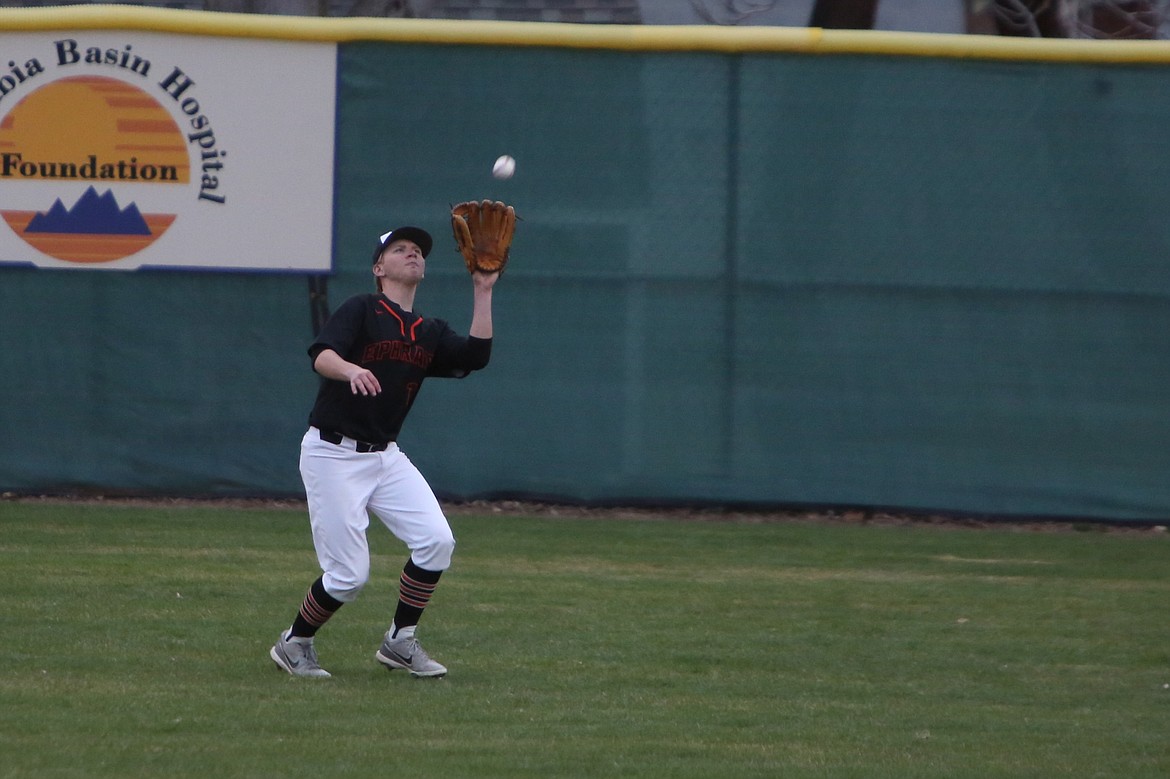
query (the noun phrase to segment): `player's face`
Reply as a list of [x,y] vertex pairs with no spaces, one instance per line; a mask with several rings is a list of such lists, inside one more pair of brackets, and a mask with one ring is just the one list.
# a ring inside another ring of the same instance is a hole
[[[425,273],[425,259],[419,246],[411,241],[403,239],[392,242],[383,252],[375,269],[375,275],[380,275],[392,281],[407,282],[416,282],[421,280]],[[380,267],[381,273],[377,272]]]

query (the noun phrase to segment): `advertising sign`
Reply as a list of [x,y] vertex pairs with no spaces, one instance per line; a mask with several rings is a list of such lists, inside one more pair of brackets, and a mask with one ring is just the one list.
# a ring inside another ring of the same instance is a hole
[[327,272],[331,267],[336,51],[334,44],[90,30],[80,33],[0,33],[0,263],[56,268],[129,270],[156,267]]

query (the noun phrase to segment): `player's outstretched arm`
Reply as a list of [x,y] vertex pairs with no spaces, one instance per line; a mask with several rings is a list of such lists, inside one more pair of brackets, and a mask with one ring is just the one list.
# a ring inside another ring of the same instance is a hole
[[331,349],[323,349],[314,360],[313,367],[317,373],[326,378],[341,381],[349,382],[353,394],[369,395],[378,395],[381,391],[380,384],[375,376],[367,369],[345,360],[335,351]]
[[472,321],[469,331],[470,336],[482,339],[491,339],[493,335],[492,312],[492,294],[494,286],[499,277],[499,272],[493,273],[474,272],[472,276],[473,284],[473,310]]

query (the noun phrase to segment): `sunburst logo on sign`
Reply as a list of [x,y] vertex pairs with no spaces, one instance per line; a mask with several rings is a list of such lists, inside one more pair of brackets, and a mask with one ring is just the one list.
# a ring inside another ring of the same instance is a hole
[[[148,92],[115,78],[86,75],[61,79],[40,87],[20,100],[0,121],[0,172],[14,194],[16,186],[25,185],[27,196],[18,199],[28,210],[0,210],[5,222],[24,242],[46,255],[70,263],[103,263],[129,257],[156,242],[176,219],[175,213],[157,213],[150,208],[151,193],[165,187],[183,187],[190,182],[190,163],[184,135],[171,115]],[[42,203],[31,203],[29,198],[47,200]],[[58,182],[56,196],[51,182]]]

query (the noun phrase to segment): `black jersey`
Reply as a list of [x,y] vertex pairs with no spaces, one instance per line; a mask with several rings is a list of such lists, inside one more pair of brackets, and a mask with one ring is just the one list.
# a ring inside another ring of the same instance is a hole
[[330,317],[308,351],[312,361],[326,348],[334,350],[344,359],[370,370],[381,385],[382,393],[372,396],[354,394],[348,382],[323,378],[308,423],[324,431],[340,433],[360,441],[379,444],[395,441],[424,379],[429,376],[459,378],[488,365],[492,340],[461,336],[450,328],[446,322],[405,311],[382,294],[365,294],[349,298]]

